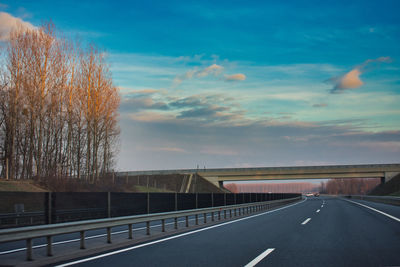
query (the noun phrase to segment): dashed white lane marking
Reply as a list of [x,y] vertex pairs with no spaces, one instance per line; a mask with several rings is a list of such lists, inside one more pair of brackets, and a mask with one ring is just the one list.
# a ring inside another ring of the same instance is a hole
[[381,211],[376,209],[360,203],[353,201],[345,199],[342,200],[344,200],[352,203],[357,204],[364,207],[372,210],[388,217],[398,222],[400,222],[400,219],[396,217]]
[[321,205],[321,208],[325,207],[323,206],[325,205]]
[[192,231],[176,235],[162,239],[134,246],[119,250],[114,251],[83,259],[66,263],[64,264],[58,265],[55,267],[61,267],[73,265],[81,263],[90,261],[101,258],[117,254],[152,245],[174,239],[204,231],[211,229],[217,228],[223,226],[237,222],[250,219],[256,217],[271,213],[291,207],[303,203],[308,199],[304,199],[303,201],[299,202],[273,210],[258,214],[223,223]]
[[320,212],[320,209],[319,209],[315,212],[318,213]]
[[307,224],[311,219],[312,218],[308,218],[300,224],[304,225]]
[[274,248],[269,248],[254,259],[246,265],[243,267],[252,267],[256,265],[258,263],[269,254],[276,249]]

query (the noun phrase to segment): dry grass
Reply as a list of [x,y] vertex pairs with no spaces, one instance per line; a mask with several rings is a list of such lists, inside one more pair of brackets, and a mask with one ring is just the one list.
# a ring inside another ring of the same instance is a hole
[[10,180],[0,179],[0,191],[19,192],[44,192],[49,191],[39,186],[32,180]]

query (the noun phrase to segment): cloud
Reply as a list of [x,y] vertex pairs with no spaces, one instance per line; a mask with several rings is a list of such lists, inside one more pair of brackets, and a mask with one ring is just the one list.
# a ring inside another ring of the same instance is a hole
[[[250,163],[250,167],[261,166],[275,166],[284,165],[291,166],[301,159],[310,163],[323,161],[330,164],[381,163],[388,163],[399,157],[400,131],[378,132],[363,131],[351,124],[341,125],[334,123],[328,125],[324,122],[306,122],[298,121],[281,123],[254,121],[246,125],[222,124],[216,124],[210,125],[208,121],[179,119],[147,113],[121,122],[123,131],[129,138],[123,140],[122,153],[120,157],[119,168],[136,169],[174,169],[194,167],[198,164],[202,166],[219,168],[236,166],[241,164]],[[165,155],[161,157],[154,153],[151,147],[164,148],[178,148],[188,152],[195,152],[189,157],[184,153],[180,153],[164,151]],[[148,150],[139,150],[134,148],[139,144],[143,146]]]
[[31,23],[23,21],[22,19],[13,16],[5,12],[0,12],[0,41],[4,41],[9,39],[9,35],[11,31],[16,29],[20,27],[24,29],[35,29],[35,28]]
[[196,77],[200,77],[198,78],[209,76],[207,75],[212,75],[217,76],[221,74],[224,68],[222,66],[215,64],[213,64],[208,67],[202,70],[195,73]]
[[229,75],[225,75],[225,81],[244,81],[246,78],[247,77],[243,74],[239,73],[237,74]]
[[191,79],[194,78],[202,78],[211,75],[217,76],[221,74],[224,68],[222,66],[215,64],[213,64],[203,69],[199,70],[194,69],[189,71],[182,75],[177,75],[174,79],[174,84],[177,85],[181,83],[185,80]]
[[380,57],[375,59],[369,59],[364,62],[350,71],[343,75],[338,77],[334,77],[328,80],[330,82],[334,84],[334,87],[330,91],[331,94],[341,93],[345,91],[345,90],[354,89],[358,88],[364,84],[360,79],[360,75],[366,71],[370,67],[372,63],[388,63],[393,60],[389,57]]
[[179,118],[203,118],[218,117],[221,115],[220,112],[226,111],[230,109],[226,107],[211,105],[207,105],[209,106],[202,107],[198,107],[191,109],[183,111],[176,117]]
[[[179,119],[189,120],[200,121],[208,123],[235,123],[243,120],[243,115],[245,111],[240,109],[236,104],[231,102],[235,99],[221,95],[196,95],[177,99],[169,103],[170,109],[174,108],[177,113],[176,118]],[[222,102],[225,105],[221,105]]]
[[[211,75],[217,77],[222,75],[224,71],[224,67],[220,65],[214,64],[211,65],[201,70],[194,69],[188,71],[182,75],[178,75],[175,77],[173,82],[175,86],[180,84],[181,83],[185,80],[187,80],[195,78],[203,78]],[[246,79],[246,75],[239,73],[238,74],[228,75],[224,75],[224,80],[227,81],[242,81]]]
[[139,96],[140,97],[127,97],[122,99],[120,106],[120,111],[123,112],[136,112],[142,110],[168,110],[169,108],[167,104],[161,101],[155,102],[152,98]]
[[174,152],[182,153],[186,153],[187,152],[183,149],[178,147],[161,147],[154,149],[158,151]]
[[319,108],[326,107],[329,105],[325,103],[316,103],[318,104],[313,104],[312,107]]

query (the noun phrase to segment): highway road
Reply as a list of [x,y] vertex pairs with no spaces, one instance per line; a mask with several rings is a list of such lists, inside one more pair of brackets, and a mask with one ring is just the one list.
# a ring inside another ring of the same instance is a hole
[[60,266],[76,265],[81,266],[232,266],[389,266],[400,266],[400,207],[363,201],[356,201],[352,202],[332,197],[312,197],[297,204],[271,211],[215,225],[137,245],[87,258],[78,259],[72,262],[60,263]]
[[[212,225],[182,233],[138,243],[129,247],[66,262],[55,264],[61,266],[108,266],[112,264],[120,266],[275,266],[400,266],[400,207],[358,200],[345,200],[334,197],[312,197],[301,202],[282,208]],[[24,241],[0,245],[0,265],[7,264],[10,259],[18,257],[23,264],[24,252]],[[68,251],[77,251],[79,241],[76,233],[55,237],[55,255]],[[88,247],[98,244],[104,244],[105,230],[88,231]],[[39,257],[33,264],[40,265],[40,258],[45,259],[45,240],[38,239],[33,241],[38,247],[33,253]],[[126,227],[115,227],[113,231],[113,239],[126,239],[127,232]],[[134,233],[135,238],[145,237],[144,225],[136,225]],[[155,238],[161,230],[158,223],[154,222],[152,228]],[[167,232],[172,231],[173,223],[168,221]],[[182,220],[179,228],[185,228]],[[194,217],[189,224],[194,225]]]

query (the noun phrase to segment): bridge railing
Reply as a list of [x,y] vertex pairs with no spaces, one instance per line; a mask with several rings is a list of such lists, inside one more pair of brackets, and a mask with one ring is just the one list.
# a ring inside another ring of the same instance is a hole
[[119,226],[128,226],[128,239],[133,239],[133,224],[146,223],[146,234],[150,236],[150,223],[154,221],[161,221],[162,232],[165,232],[165,220],[170,219],[174,219],[174,228],[178,230],[178,218],[185,218],[185,225],[189,228],[189,216],[195,216],[195,225],[198,225],[200,215],[203,219],[204,223],[207,223],[207,217],[211,214],[211,221],[226,219],[271,209],[301,200],[301,196],[293,198],[278,200],[225,206],[188,210],[150,214],[120,217],[64,223],[25,227],[0,230],[0,243],[4,243],[21,240],[26,240],[26,260],[33,260],[33,255],[32,240],[35,238],[47,237],[47,255],[52,257],[52,238],[57,235],[72,233],[80,233],[80,248],[85,249],[85,232],[91,230],[102,229],[106,229],[107,233],[107,243],[111,243],[111,228]]
[[356,195],[349,195],[344,197],[351,199],[356,199],[368,201],[381,203],[393,205],[400,206],[400,197],[386,196],[374,196]]

